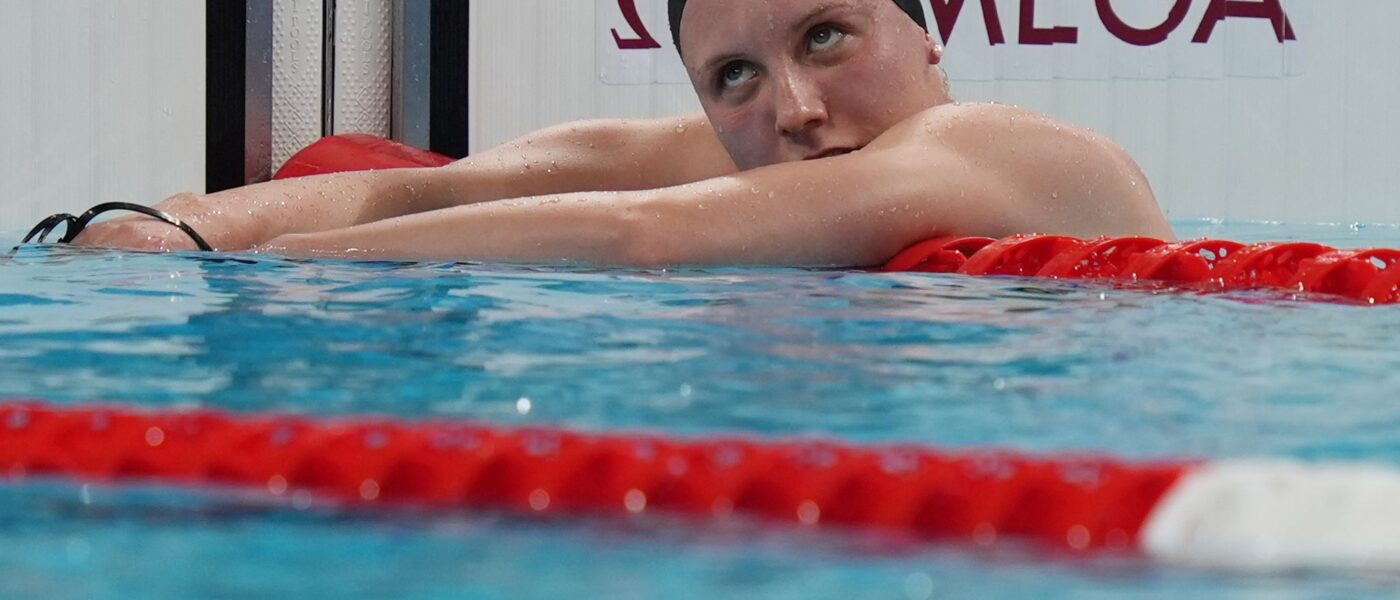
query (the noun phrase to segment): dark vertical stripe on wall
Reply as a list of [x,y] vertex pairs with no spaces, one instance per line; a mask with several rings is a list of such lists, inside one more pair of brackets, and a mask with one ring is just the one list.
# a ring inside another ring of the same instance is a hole
[[206,58],[206,191],[215,192],[243,185],[245,177],[245,131],[246,27],[246,0],[206,0],[206,23],[207,35]]
[[431,36],[430,149],[436,152],[458,158],[465,157],[469,152],[468,140],[469,40],[469,0],[433,0],[431,12]]

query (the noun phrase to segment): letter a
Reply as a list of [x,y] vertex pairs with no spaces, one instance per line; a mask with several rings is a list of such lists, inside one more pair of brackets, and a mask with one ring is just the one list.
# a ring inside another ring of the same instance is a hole
[[1256,1],[1240,0],[1212,0],[1206,12],[1202,22],[1192,41],[1199,44],[1209,43],[1217,24],[1229,17],[1243,17],[1269,20],[1272,24],[1279,44],[1297,39],[1291,24],[1279,0],[1260,0]]

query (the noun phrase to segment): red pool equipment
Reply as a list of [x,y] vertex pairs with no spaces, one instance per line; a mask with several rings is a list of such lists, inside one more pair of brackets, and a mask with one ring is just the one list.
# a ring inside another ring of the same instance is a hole
[[286,179],[327,173],[384,169],[443,166],[454,162],[452,158],[375,136],[364,134],[344,134],[324,138],[308,146],[291,157],[275,174],[274,179]]
[[855,445],[829,440],[761,440],[741,437],[685,438],[633,433],[586,433],[543,427],[510,429],[463,421],[404,421],[386,418],[323,418],[270,414],[237,415],[208,410],[152,411],[116,406],[57,407],[36,402],[0,401],[0,473],[11,483],[37,477],[60,477],[100,483],[146,482],[239,488],[289,500],[295,505],[416,506],[439,510],[503,510],[521,514],[631,516],[655,511],[703,520],[744,517],[808,527],[866,528],[979,547],[1018,539],[1068,551],[1132,551],[1165,561],[1254,569],[1336,566],[1400,570],[1400,521],[1392,509],[1400,499],[1400,472],[1386,466],[1310,465],[1285,461],[1128,461],[1087,453],[1044,458],[1000,450],[941,450],[919,445]]
[[1191,464],[1169,462],[1131,464],[1100,456],[1037,458],[1009,452],[950,452],[915,446],[860,447],[829,441],[765,441],[736,437],[684,439],[642,434],[585,434],[550,428],[503,429],[469,422],[402,422],[384,418],[320,419],[286,415],[237,416],[211,411],[148,412],[113,406],[61,408],[35,403],[0,403],[0,472],[15,478],[54,475],[108,483],[142,480],[259,488],[276,497],[302,491],[339,502],[416,504],[442,508],[501,509],[532,513],[630,514],[658,510],[706,519],[736,514],[808,525],[872,526],[940,539],[988,542],[999,537],[1030,539],[1075,550],[1132,548],[1151,509]]
[[1243,249],[1245,245],[1237,242],[1221,240],[1190,240],[1161,245],[1151,249],[1138,256],[1121,274],[1127,279],[1182,284],[1200,283],[1210,278],[1217,265],[1232,253]]

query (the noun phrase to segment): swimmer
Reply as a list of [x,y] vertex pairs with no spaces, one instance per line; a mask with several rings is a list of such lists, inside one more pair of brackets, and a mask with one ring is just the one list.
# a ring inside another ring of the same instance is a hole
[[[941,64],[945,50],[929,36],[917,0],[670,0],[671,25],[703,112],[674,118],[584,121],[545,129],[441,168],[346,173],[259,184],[209,195],[179,194],[155,206],[197,229],[216,250],[253,250],[287,255],[639,266],[706,265],[866,266],[879,265],[910,245],[937,236],[999,236],[1036,232],[1084,237],[1137,235],[1173,238],[1144,174],[1128,154],[1104,136],[1026,109],[1003,105],[954,102]],[[76,242],[100,246],[162,250],[194,249],[182,231],[146,216],[93,225]]]

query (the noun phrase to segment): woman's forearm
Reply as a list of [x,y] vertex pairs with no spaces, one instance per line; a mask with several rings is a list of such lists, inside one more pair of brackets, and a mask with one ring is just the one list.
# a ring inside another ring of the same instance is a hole
[[[281,235],[315,233],[358,226],[376,221],[489,201],[593,191],[643,190],[670,186],[732,172],[734,168],[701,113],[667,120],[616,120],[576,122],[544,129],[441,168],[342,173],[263,183],[207,195],[181,194],[155,205],[191,225],[218,250],[235,251],[250,248]],[[157,221],[139,217],[102,224],[89,229],[78,242],[117,247],[181,248],[187,241]]]
[[406,169],[336,174],[262,183],[206,195],[181,194],[154,205],[187,222],[217,249],[224,250],[246,249],[280,235],[291,233],[309,233],[337,229],[356,225],[382,212],[413,212],[416,205],[431,209],[424,200],[425,190],[433,189],[437,178],[431,169]]
[[[923,187],[900,183],[906,176],[889,165],[906,163],[867,153],[826,159],[822,164],[786,163],[688,185],[632,192],[586,192],[487,202],[401,217],[322,233],[279,237],[259,249],[274,254],[422,260],[469,260],[530,263],[577,263],[601,266],[711,265],[716,264],[847,265],[876,264],[931,230],[909,206],[917,201],[930,206],[941,204]],[[888,190],[871,190],[871,179],[890,182]]]
[[507,262],[552,263],[570,262],[598,265],[638,264],[635,248],[641,224],[633,208],[646,192],[619,193],[589,192],[482,203],[393,218],[337,230],[277,237],[257,250],[303,256],[331,256],[435,260],[477,260]]
[[[580,121],[546,128],[473,155],[441,169],[440,176],[409,211],[396,212],[386,210],[365,221],[488,201],[595,191],[634,191],[666,188],[735,172],[735,168],[702,113],[667,119],[641,119]],[[386,202],[384,209],[397,208]]]

